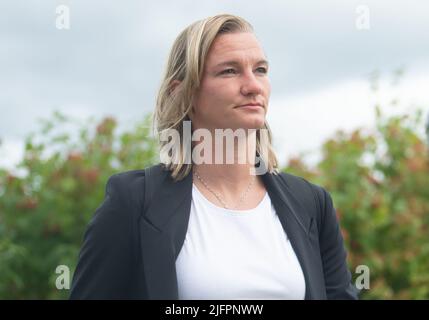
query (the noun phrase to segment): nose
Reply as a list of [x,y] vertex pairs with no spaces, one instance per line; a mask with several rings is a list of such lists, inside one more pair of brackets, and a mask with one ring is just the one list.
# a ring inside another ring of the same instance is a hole
[[241,93],[246,96],[251,95],[256,95],[254,96],[261,94],[263,90],[263,87],[261,81],[256,77],[254,73],[250,71],[243,75],[242,79],[243,77],[241,88]]

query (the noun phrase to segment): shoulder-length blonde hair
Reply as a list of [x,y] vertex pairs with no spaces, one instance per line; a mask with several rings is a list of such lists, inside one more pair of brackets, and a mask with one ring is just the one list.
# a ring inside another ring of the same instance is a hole
[[[184,142],[183,121],[190,121],[189,114],[192,108],[193,96],[200,84],[204,67],[205,60],[211,45],[218,35],[227,33],[244,32],[254,33],[253,26],[241,17],[227,14],[221,14],[201,20],[195,22],[182,31],[176,39],[171,49],[168,60],[158,93],[155,110],[153,114],[153,128],[157,130],[158,139],[163,130],[175,129],[179,134],[181,146]],[[262,134],[259,128],[256,134],[256,151],[266,166],[268,172],[278,174],[278,161],[272,146],[272,133],[266,120],[264,126],[266,134]],[[179,148],[179,153],[175,162],[164,163],[167,169],[171,171],[172,178],[176,181],[183,179],[192,170],[192,163],[185,163],[190,156],[185,149]],[[161,154],[164,147],[169,142],[159,139]],[[181,82],[172,90],[172,84],[175,79]]]

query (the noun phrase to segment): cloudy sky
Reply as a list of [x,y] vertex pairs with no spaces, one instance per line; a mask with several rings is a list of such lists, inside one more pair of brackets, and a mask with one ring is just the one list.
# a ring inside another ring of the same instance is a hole
[[[386,106],[391,99],[399,97],[402,106],[386,109],[386,112],[406,112],[418,106],[429,113],[429,2],[420,0],[374,0],[365,2],[340,0],[248,1],[240,0],[160,1],[134,0],[123,1],[103,0],[1,0],[0,5],[0,138],[0,166],[11,167],[21,157],[24,137],[37,128],[37,119],[49,117],[55,109],[81,119],[111,115],[117,117],[122,127],[127,127],[153,109],[156,92],[170,47],[181,30],[196,20],[220,13],[230,13],[240,15],[252,23],[269,59],[272,90],[268,119],[273,130],[275,147],[282,163],[288,158],[301,152],[316,151],[322,141],[338,129],[351,130],[359,125],[370,128],[373,123],[373,103],[381,100]],[[70,29],[56,28],[56,7],[66,5],[70,13]],[[378,94],[371,93],[368,78],[376,69],[380,75],[380,90]],[[401,67],[405,72],[398,86],[391,85],[393,74]]]

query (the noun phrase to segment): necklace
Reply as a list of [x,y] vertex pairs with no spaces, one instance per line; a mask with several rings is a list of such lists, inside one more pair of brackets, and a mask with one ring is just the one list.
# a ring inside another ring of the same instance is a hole
[[248,192],[255,181],[257,179],[252,179],[252,180],[249,184],[245,192],[242,194],[238,203],[235,207],[231,208],[229,208],[223,200],[220,194],[213,190],[207,183],[198,173],[195,169],[194,171],[196,176],[211,193],[215,195],[219,202],[221,202],[225,209],[236,209],[244,200],[247,195]]

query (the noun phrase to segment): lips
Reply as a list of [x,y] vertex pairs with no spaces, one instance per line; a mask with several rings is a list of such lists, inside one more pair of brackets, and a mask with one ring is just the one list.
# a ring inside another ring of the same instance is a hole
[[247,107],[250,108],[255,108],[253,109],[259,108],[257,107],[263,108],[262,104],[256,103],[248,103],[250,104],[246,104],[238,106],[237,108]]

